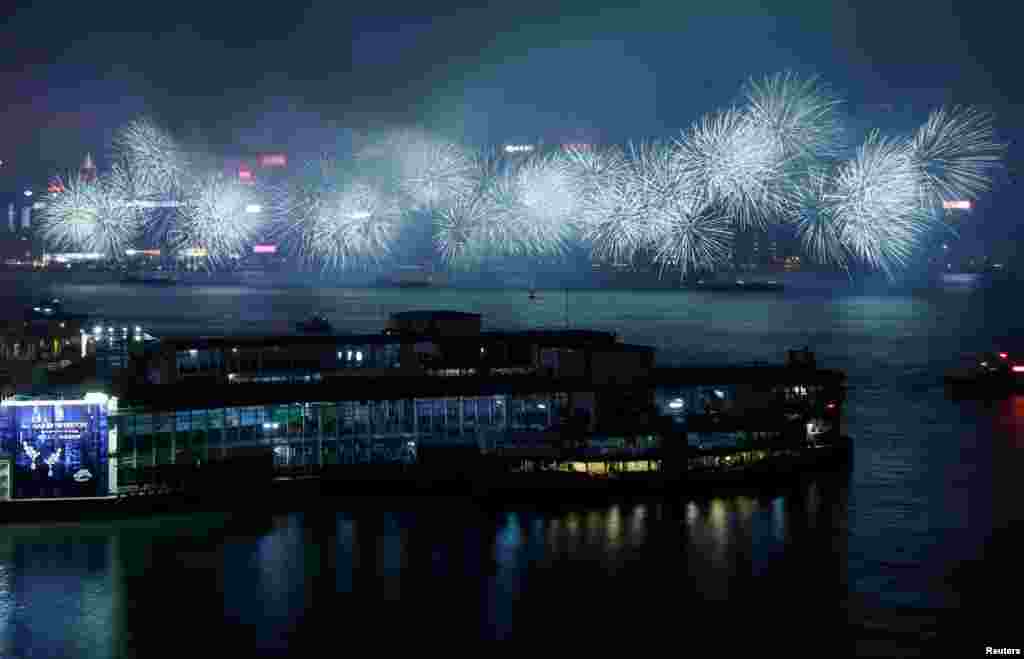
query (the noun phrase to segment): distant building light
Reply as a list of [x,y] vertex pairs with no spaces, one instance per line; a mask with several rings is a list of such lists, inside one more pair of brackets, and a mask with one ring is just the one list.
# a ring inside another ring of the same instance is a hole
[[26,189],[23,194],[27,197],[31,197],[33,194],[32,190],[28,189]]
[[34,202],[32,206],[32,209],[36,210],[40,210],[44,207],[44,203],[42,202]]
[[531,152],[535,149],[533,145],[522,145],[506,145],[503,150],[507,153],[522,153]]
[[249,181],[253,180],[253,175],[252,171],[246,168],[239,168],[238,175],[239,179],[245,181]]
[[123,202],[125,207],[136,208],[175,208],[184,206],[184,202],[179,201],[141,200],[131,200],[126,202]]
[[262,212],[262,206],[258,204],[248,204],[245,209],[247,213],[253,214],[257,214]]
[[1013,372],[1021,373],[1024,372],[1024,366],[1020,365],[1014,365],[1012,368]]
[[262,167],[279,167],[287,165],[287,158],[285,154],[265,154],[259,157],[259,162]]
[[970,210],[972,206],[970,200],[963,200],[959,201],[943,201],[943,208],[947,210]]
[[277,249],[277,245],[255,245],[253,249],[254,253],[261,254],[272,254],[276,253]]

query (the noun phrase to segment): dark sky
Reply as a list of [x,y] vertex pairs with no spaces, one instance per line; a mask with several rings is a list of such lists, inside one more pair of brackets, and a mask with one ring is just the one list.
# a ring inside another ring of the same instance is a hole
[[[0,108],[0,189],[5,191],[79,162],[85,149],[103,153],[115,127],[144,111],[153,114],[185,140],[226,153],[268,149],[310,150],[330,141],[345,142],[347,128],[361,130],[394,123],[415,123],[476,142],[580,138],[613,141],[670,135],[705,112],[732,102],[743,79],[786,69],[822,76],[846,97],[853,125],[903,131],[925,118],[930,108],[949,102],[979,104],[996,110],[1005,139],[1017,137],[1022,121],[1018,28],[1002,3],[909,0],[768,3],[735,1],[634,3],[628,8],[601,8],[598,2],[495,3],[494,8],[461,8],[449,3],[324,2],[305,9],[296,2],[91,2],[52,1],[5,12],[3,23],[0,86],[6,101]],[[980,209],[1015,215],[1017,190],[999,190]]]

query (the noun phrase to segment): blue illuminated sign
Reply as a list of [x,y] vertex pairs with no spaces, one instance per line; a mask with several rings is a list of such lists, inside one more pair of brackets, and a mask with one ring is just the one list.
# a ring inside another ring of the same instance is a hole
[[0,407],[0,449],[13,463],[13,493],[16,498],[94,496],[107,494],[107,421],[106,406],[102,404],[85,404],[81,401],[43,401],[35,402],[20,401],[17,405]]

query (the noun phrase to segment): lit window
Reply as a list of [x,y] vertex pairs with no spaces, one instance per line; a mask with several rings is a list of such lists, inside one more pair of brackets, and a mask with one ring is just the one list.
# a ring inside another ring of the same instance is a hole
[[358,361],[362,361],[363,357],[363,355],[362,351],[357,351],[356,354],[356,360]]
[[352,358],[352,352],[353,351],[349,350],[347,351],[346,352],[346,359],[350,361]]

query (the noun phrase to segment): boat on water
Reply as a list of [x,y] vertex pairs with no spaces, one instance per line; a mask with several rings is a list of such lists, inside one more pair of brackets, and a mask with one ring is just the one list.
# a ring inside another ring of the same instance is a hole
[[376,284],[387,287],[410,288],[429,288],[444,285],[443,278],[440,274],[431,272],[422,267],[414,266],[399,267],[395,272],[378,279]]
[[948,371],[944,377],[944,383],[949,391],[955,396],[1004,396],[1016,392],[1024,391],[1024,363],[1017,363],[1007,351],[983,353],[968,360],[966,364]]
[[63,312],[63,302],[58,298],[48,298],[42,300],[31,308],[31,313],[35,315],[48,317],[61,315]]
[[779,292],[784,290],[784,284],[775,280],[764,281],[756,280],[734,279],[736,280],[698,280],[685,287],[697,290],[721,292]]
[[315,314],[303,321],[296,323],[296,329],[301,332],[318,333],[328,332],[332,331],[333,327],[324,314]]
[[147,272],[131,272],[127,273],[121,277],[120,282],[124,284],[149,285],[158,285],[162,286],[178,284],[178,279],[174,273],[162,271],[149,271]]

